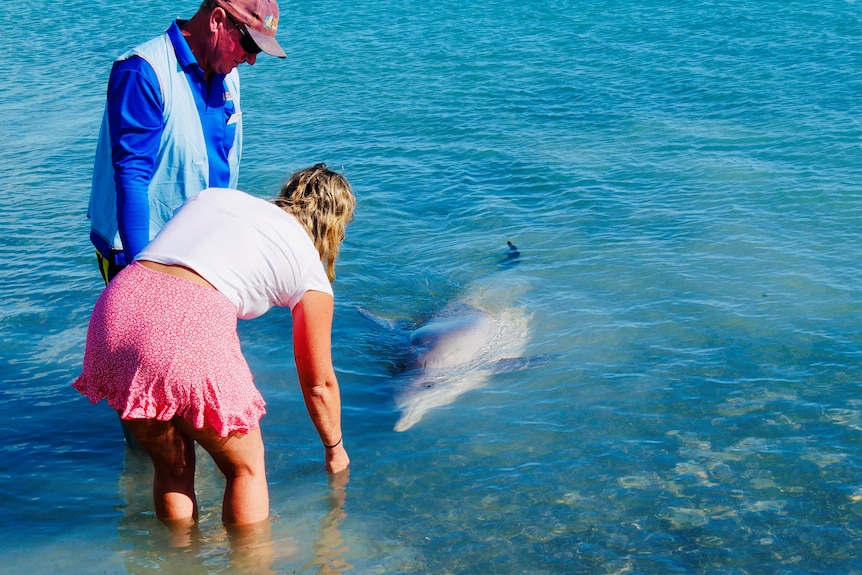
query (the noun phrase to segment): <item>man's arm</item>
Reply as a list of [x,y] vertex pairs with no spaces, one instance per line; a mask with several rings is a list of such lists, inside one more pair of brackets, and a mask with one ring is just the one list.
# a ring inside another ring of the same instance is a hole
[[125,264],[129,264],[137,253],[149,242],[149,201],[148,192],[160,146],[163,129],[163,103],[158,79],[152,67],[141,58],[133,57],[114,64],[110,77],[107,96],[112,156],[117,194],[117,213],[119,233],[124,247]]

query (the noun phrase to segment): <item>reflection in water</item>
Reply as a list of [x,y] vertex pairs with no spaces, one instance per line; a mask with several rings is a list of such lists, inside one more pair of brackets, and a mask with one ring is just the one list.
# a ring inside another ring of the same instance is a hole
[[167,528],[170,535],[168,542],[169,546],[174,549],[186,549],[190,550],[200,546],[200,531],[198,522],[193,518],[189,518],[184,520],[166,521],[162,520],[162,522]]
[[134,574],[176,572],[187,573],[192,575],[209,573],[206,563],[207,555],[204,551],[204,544],[212,546],[214,542],[212,536],[201,531],[201,522],[193,520],[163,523],[154,516],[152,498],[152,464],[147,454],[126,448],[124,467],[119,479],[120,497],[125,504],[122,516],[118,523],[118,552],[124,553],[127,572]]
[[272,523],[269,518],[259,523],[245,526],[232,526],[227,528],[231,551],[231,563],[239,573],[250,575],[269,575],[277,573],[272,569],[274,558],[274,546],[272,538]]
[[[269,519],[255,525],[225,527],[221,522],[220,511],[224,480],[207,455],[198,447],[198,460],[196,488],[201,511],[197,521],[163,522],[155,517],[152,504],[152,463],[146,454],[126,449],[124,467],[119,479],[120,498],[124,503],[118,525],[118,540],[115,551],[125,556],[126,570],[132,574],[166,573],[205,574],[231,566],[230,572],[246,575],[273,575],[279,571],[274,565],[296,559],[298,552],[295,540],[290,536],[273,537],[273,521]],[[313,548],[313,559],[304,567],[322,575],[340,574],[352,567],[342,556],[348,551],[339,529],[346,516],[344,509],[349,470],[329,476],[328,511],[320,521]]]
[[353,567],[341,556],[349,551],[349,547],[345,545],[339,528],[347,515],[344,509],[346,498],[346,486],[349,480],[350,468],[328,477],[330,490],[328,498],[329,511],[320,521],[320,527],[317,538],[314,544],[314,559],[304,567],[309,568],[317,566],[319,575],[338,575]]

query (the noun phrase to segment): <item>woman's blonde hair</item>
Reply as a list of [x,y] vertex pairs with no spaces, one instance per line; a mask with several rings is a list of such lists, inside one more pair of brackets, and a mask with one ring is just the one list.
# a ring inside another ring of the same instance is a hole
[[319,253],[330,282],[335,280],[335,261],[338,255],[340,245],[345,236],[345,228],[352,219],[355,205],[355,197],[349,184],[343,176],[328,169],[325,164],[320,163],[305,169],[295,172],[282,188],[279,197],[275,198],[274,203],[297,219],[307,231]]

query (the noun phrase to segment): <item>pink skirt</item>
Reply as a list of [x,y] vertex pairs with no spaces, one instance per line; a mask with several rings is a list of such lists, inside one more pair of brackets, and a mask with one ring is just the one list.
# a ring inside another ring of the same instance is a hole
[[199,428],[210,427],[223,437],[235,432],[245,433],[256,428],[265,412],[265,403],[254,384],[252,375],[242,354],[236,330],[237,320],[235,306],[219,292],[180,278],[155,271],[138,264],[133,264],[119,273],[109,284],[97,301],[89,325],[82,373],[73,385],[94,404],[106,398],[109,405],[120,413],[121,419],[154,419],[166,421],[178,415]]

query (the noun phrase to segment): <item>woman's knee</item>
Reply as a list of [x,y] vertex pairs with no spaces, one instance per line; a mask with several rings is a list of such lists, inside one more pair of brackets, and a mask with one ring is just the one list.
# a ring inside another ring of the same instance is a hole
[[229,478],[265,476],[265,468],[264,447],[259,427],[244,434],[235,433],[227,437],[219,437],[213,429],[196,430],[193,436],[198,443],[208,452],[224,475]]

